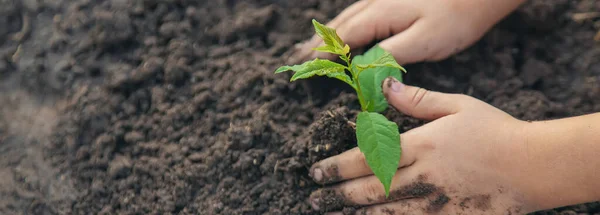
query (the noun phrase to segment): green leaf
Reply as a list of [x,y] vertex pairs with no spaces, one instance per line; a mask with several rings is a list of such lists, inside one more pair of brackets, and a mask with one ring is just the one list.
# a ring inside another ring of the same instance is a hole
[[290,81],[294,81],[300,79],[304,79],[309,78],[316,75],[321,76],[326,76],[338,79],[352,86],[354,86],[351,79],[345,72],[346,67],[340,64],[327,60],[317,58],[316,60],[308,61],[300,65],[286,66],[279,67],[275,72],[275,74],[291,70],[295,72]]
[[327,76],[331,78],[335,78],[344,82],[348,84],[354,88],[355,88],[355,86],[350,77],[344,72],[336,72],[334,73],[330,73],[326,74]]
[[[382,83],[384,79],[390,76],[394,77],[402,82],[402,75],[399,69],[393,66],[391,67],[378,67],[366,68],[359,73],[358,79],[361,89],[363,95],[367,104],[365,110],[372,112],[381,112],[388,108],[388,103],[383,94],[382,89]],[[388,62],[389,65],[397,64],[393,57],[389,58],[390,54],[378,46],[375,46],[368,51],[363,55],[356,56],[352,61],[353,65],[370,65],[374,63],[382,64],[384,62]]]
[[356,133],[359,150],[365,155],[367,163],[376,176],[384,186],[386,197],[389,195],[392,179],[397,170],[402,151],[400,145],[400,136],[397,124],[388,120],[382,115],[378,113],[368,112],[362,112],[358,114],[356,124]]
[[343,48],[343,53],[344,55],[350,52],[350,48],[349,45],[346,44]]
[[336,32],[336,30],[332,28],[326,26],[313,19],[312,22],[315,29],[317,35],[322,38],[325,44],[324,48],[325,47],[330,47],[326,49],[321,47],[316,51],[324,51],[335,54],[344,55],[349,52],[349,47],[344,43]]
[[326,46],[316,47],[318,48],[313,48],[313,50],[317,51],[330,53],[334,54],[338,54],[339,50],[337,50],[333,47],[325,45]]
[[379,50],[377,51],[380,52],[383,50],[383,53],[376,59],[372,62],[367,64],[356,64],[357,68],[362,69],[373,68],[384,67],[395,68],[404,71],[406,74],[406,70],[396,62],[395,58],[389,53],[377,46]]

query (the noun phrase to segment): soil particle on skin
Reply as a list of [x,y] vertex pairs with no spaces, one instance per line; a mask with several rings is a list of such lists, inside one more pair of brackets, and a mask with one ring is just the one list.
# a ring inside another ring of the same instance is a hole
[[450,200],[450,198],[444,193],[438,193],[440,194],[436,194],[434,198],[430,200],[429,204],[426,211],[435,213],[441,211],[444,207]]
[[485,194],[487,195],[477,195],[472,197],[472,199],[474,207],[478,209],[483,211],[488,210],[491,206],[491,198],[489,194]]
[[396,211],[394,209],[386,208],[385,207],[381,209],[381,213],[385,215],[395,215],[396,213]]
[[397,200],[411,198],[420,198],[425,197],[440,191],[438,187],[433,184],[426,182],[427,176],[425,175],[420,175],[416,181],[399,189],[391,191],[388,200]]
[[470,208],[470,203],[471,199],[470,197],[466,197],[464,198],[463,198],[459,204],[459,205],[461,208],[461,209],[465,210]]
[[342,214],[345,215],[356,215],[357,211],[357,208],[353,207],[346,207],[342,209]]
[[510,215],[517,215],[522,213],[522,206],[517,206],[513,207],[507,209],[507,214]]
[[482,195],[477,195],[466,197],[461,199],[461,201],[459,205],[463,210],[471,208],[473,208],[477,209],[481,211],[485,211],[491,208],[491,196],[488,194],[480,194]]
[[[429,204],[425,210],[432,212],[437,212],[443,209],[443,208],[451,199],[446,195],[444,190],[433,184],[427,182],[427,175],[419,175],[416,181],[397,190],[391,191],[390,195],[386,201],[391,202],[398,200],[414,198],[429,198]],[[323,191],[327,190],[328,195],[327,198],[331,198],[330,202],[335,203],[330,205],[326,205],[328,211],[335,209],[340,209],[346,201],[342,195],[338,194],[331,189],[324,189],[320,192],[314,193],[322,198],[324,195]],[[395,213],[388,210],[384,213],[393,214]],[[322,208],[325,205],[321,205]]]
[[316,200],[315,204],[316,203],[319,207],[320,212],[328,212],[336,210],[341,210],[346,204],[346,197],[336,189],[332,188],[325,188],[313,193],[310,198],[312,202]]

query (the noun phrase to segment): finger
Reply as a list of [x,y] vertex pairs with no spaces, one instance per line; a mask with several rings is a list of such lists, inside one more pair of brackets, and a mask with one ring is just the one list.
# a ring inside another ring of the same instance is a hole
[[402,1],[391,2],[379,1],[375,1],[374,3],[370,4],[359,14],[350,18],[349,20],[340,25],[337,31],[340,37],[352,48],[357,48],[368,44],[375,40],[384,39],[408,29],[418,18],[417,10],[408,10],[400,12],[397,11],[393,8],[406,8]]
[[358,14],[367,7],[370,2],[372,2],[373,1],[365,0],[359,0],[347,8],[345,9],[336,17],[330,22],[326,25],[333,28],[337,28],[352,17]]
[[[351,17],[357,14],[362,10],[368,5],[370,1],[365,0],[361,0],[354,3],[344,10],[330,22],[325,25],[335,29],[339,27],[343,22],[348,20]],[[323,43],[322,39],[317,36],[318,35],[313,35],[310,40],[304,42],[298,46],[298,50],[294,57],[302,61],[306,60],[316,52],[311,49],[321,46]]]
[[[358,209],[350,214],[359,215],[390,215],[413,214],[428,214],[435,211],[430,209],[435,209],[432,205],[428,205],[429,201],[423,198],[415,198],[413,199],[409,199],[396,202],[388,203],[383,204],[365,207]],[[334,212],[330,213],[326,213],[326,215],[342,215],[345,213],[339,212]]]
[[[343,153],[332,157],[327,158],[314,164],[313,165],[310,170],[310,174],[314,181],[321,184],[328,184],[374,174],[367,163],[364,154],[356,147]],[[415,162],[418,155],[417,148],[413,147],[419,138],[412,132],[408,132],[400,136],[402,144],[402,148],[403,154],[400,159],[399,164],[399,168],[408,166]]]
[[426,120],[433,120],[445,116],[457,113],[470,105],[474,105],[473,98],[460,94],[451,94],[441,93],[403,84],[393,77],[389,77],[384,80],[383,88],[383,92],[389,104],[401,112],[414,117]]
[[397,62],[401,65],[419,62],[429,60],[435,51],[434,48],[439,41],[437,41],[426,39],[430,33],[431,29],[427,29],[427,25],[423,24],[419,21],[417,21],[404,31],[378,43],[380,47],[389,52],[394,56]]
[[427,175],[421,174],[421,169],[413,167],[399,169],[393,177],[389,196],[386,199],[384,187],[377,177],[370,176],[359,178],[344,182],[331,188],[326,188],[320,189],[312,193],[310,197],[311,204],[315,210],[321,209],[328,210],[332,207],[349,206],[362,206],[378,204],[386,202],[412,198],[422,198],[436,193],[440,191],[438,187],[430,183]]

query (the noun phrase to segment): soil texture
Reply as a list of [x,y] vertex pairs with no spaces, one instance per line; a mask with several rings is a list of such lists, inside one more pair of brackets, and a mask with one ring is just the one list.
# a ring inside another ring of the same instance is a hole
[[[0,181],[0,214],[315,214],[307,200],[312,191],[320,187],[309,178],[309,167],[316,161],[356,146],[351,124],[357,113],[358,103],[351,89],[337,80],[321,78],[289,83],[289,75],[273,75],[274,69],[285,63],[295,44],[309,38],[313,32],[310,20],[314,18],[325,23],[351,4],[353,0],[318,1],[252,0],[247,1],[209,0],[0,0]],[[453,57],[440,62],[410,65],[404,82],[433,90],[471,95],[525,120],[551,119],[600,112],[600,45],[592,39],[600,27],[600,19],[574,20],[572,14],[600,10],[600,4],[594,0],[554,1],[532,0],[525,4],[486,34],[477,44]],[[540,211],[535,214],[600,214],[600,202]],[[388,109],[387,114],[405,131],[425,123]],[[432,212],[447,201],[442,195],[432,203]]]

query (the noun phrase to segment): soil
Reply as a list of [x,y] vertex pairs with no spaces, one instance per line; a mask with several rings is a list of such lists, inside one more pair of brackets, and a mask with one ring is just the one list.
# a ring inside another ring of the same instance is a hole
[[[310,164],[355,146],[349,121],[354,119],[358,105],[352,91],[341,82],[324,78],[289,83],[289,76],[272,74],[275,68],[285,63],[295,44],[310,37],[313,31],[310,22],[313,17],[323,22],[332,18],[350,4],[353,0],[317,1],[252,0],[248,1],[125,0],[0,0],[0,114],[0,195],[0,214],[315,214],[306,198],[319,187],[308,175]],[[600,11],[600,4],[592,0],[568,1],[531,0],[501,22],[474,46],[445,61],[410,65],[404,82],[434,90],[472,95],[525,120],[551,119],[600,112],[600,46],[592,39],[600,27],[598,20],[574,21],[570,15],[580,12]],[[600,203],[590,203],[540,212],[536,214],[600,214]],[[423,122],[389,110],[387,114],[403,131],[419,126]],[[443,204],[445,197],[441,196],[431,204]]]

